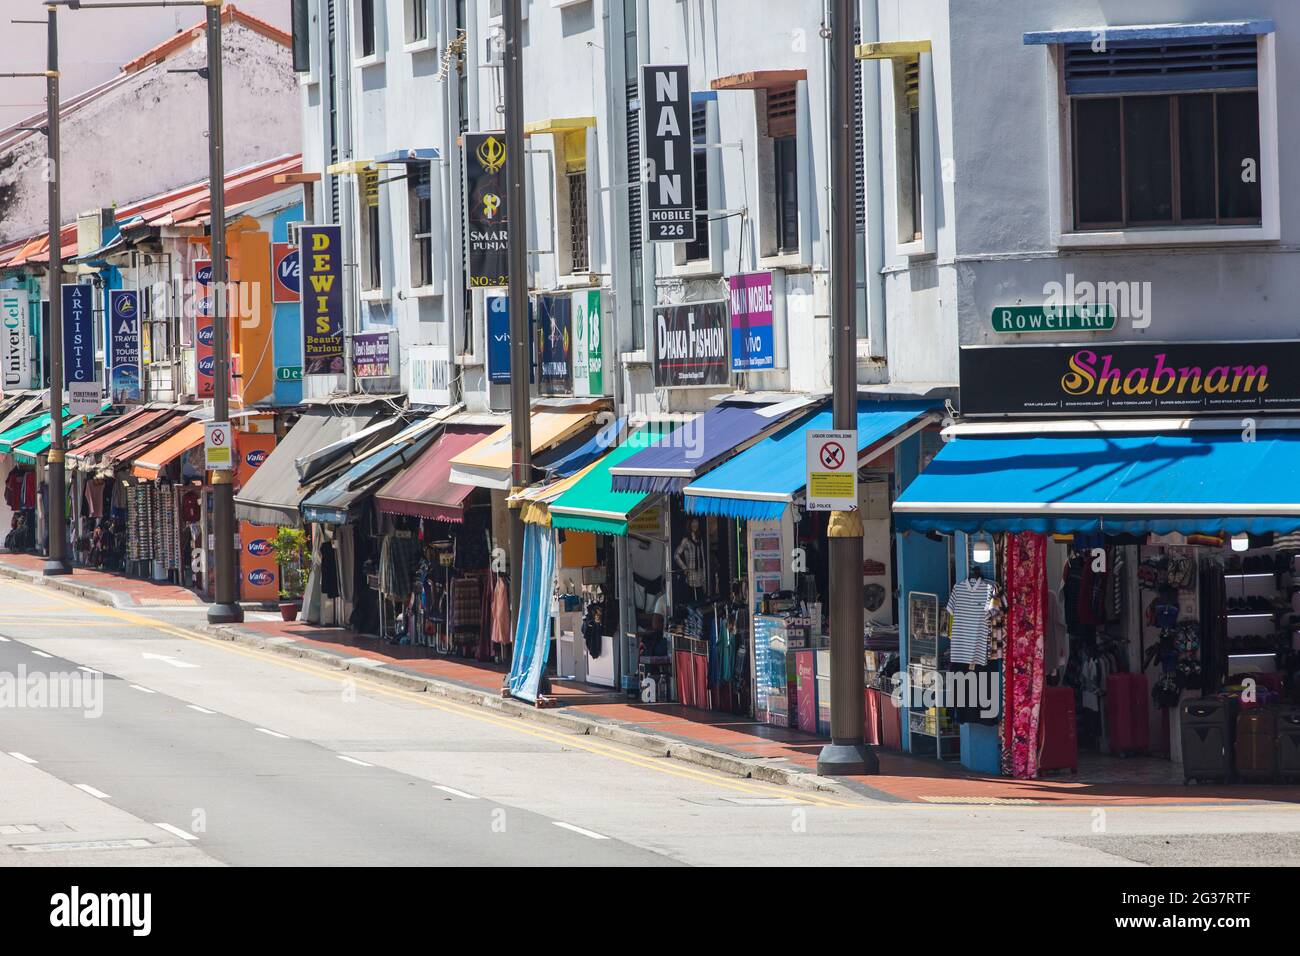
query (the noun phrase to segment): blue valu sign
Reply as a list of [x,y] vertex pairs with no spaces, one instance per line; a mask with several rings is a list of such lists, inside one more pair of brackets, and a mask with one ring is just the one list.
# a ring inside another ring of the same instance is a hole
[[135,290],[109,290],[110,393],[112,401],[117,404],[139,401],[141,397],[139,292]]

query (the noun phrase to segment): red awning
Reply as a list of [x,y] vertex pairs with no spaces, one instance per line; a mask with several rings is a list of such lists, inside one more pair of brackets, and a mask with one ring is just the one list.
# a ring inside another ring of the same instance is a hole
[[467,428],[447,431],[406,468],[389,480],[376,494],[377,507],[382,512],[420,517],[452,522],[463,522],[463,501],[475,490],[474,486],[452,482],[450,476],[452,458],[493,432],[494,428]]
[[137,434],[143,429],[150,427],[163,417],[172,414],[171,409],[147,409],[139,407],[126,412],[119,417],[112,419],[69,442],[67,450],[68,458],[74,460],[86,460],[112,446]]

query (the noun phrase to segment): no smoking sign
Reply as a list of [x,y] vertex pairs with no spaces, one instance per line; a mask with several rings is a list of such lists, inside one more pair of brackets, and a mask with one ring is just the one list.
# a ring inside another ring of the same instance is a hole
[[232,435],[229,422],[205,422],[204,430],[205,467],[209,470],[233,470]]
[[811,431],[806,432],[806,511],[852,511],[857,509],[857,430]]

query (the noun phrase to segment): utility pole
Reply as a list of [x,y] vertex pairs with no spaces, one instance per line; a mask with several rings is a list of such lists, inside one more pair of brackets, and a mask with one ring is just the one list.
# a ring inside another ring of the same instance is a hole
[[57,20],[57,8],[51,4],[47,9],[47,126],[49,263],[48,281],[50,310],[50,413],[51,443],[47,456],[47,517],[48,557],[42,570],[45,575],[54,576],[72,573],[67,554],[67,537],[65,443],[63,432],[63,367],[61,231],[59,78]]
[[[859,68],[855,57],[853,23],[854,0],[832,0],[830,29],[831,137],[830,145],[832,258],[831,269],[833,428],[856,429],[857,417],[854,208],[855,202],[853,112],[853,70]],[[863,548],[861,518],[856,511],[833,514],[829,537],[831,650],[831,739],[818,756],[817,772],[829,775],[878,773],[878,758],[865,746],[863,696],[864,688],[862,568]]]
[[[209,134],[209,168],[212,280],[214,322],[215,376],[213,422],[229,422],[231,341],[228,311],[224,189],[221,11],[220,0],[210,0],[206,5],[207,76]],[[215,601],[208,609],[207,620],[212,624],[238,623],[245,619],[236,588],[234,537],[233,470],[213,471],[214,528],[216,572]],[[232,446],[234,434],[227,429]]]
[[[526,174],[523,128],[521,0],[504,0],[505,57],[504,66],[505,125],[507,186],[508,292],[511,368],[511,492],[528,486],[531,475],[530,349],[528,320]],[[510,544],[509,567],[511,590],[512,626],[519,621],[524,543],[524,529],[520,508],[510,508]]]

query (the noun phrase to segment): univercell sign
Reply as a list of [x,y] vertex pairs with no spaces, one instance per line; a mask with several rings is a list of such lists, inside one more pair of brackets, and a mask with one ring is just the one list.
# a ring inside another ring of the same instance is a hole
[[647,237],[654,242],[692,242],[696,239],[691,106],[688,72],[686,65],[647,65],[642,67],[642,95],[644,123],[644,200]]
[[26,293],[19,290],[1,290],[0,295],[0,332],[3,336],[0,364],[3,368],[0,380],[4,390],[31,388],[30,333],[27,312]]

